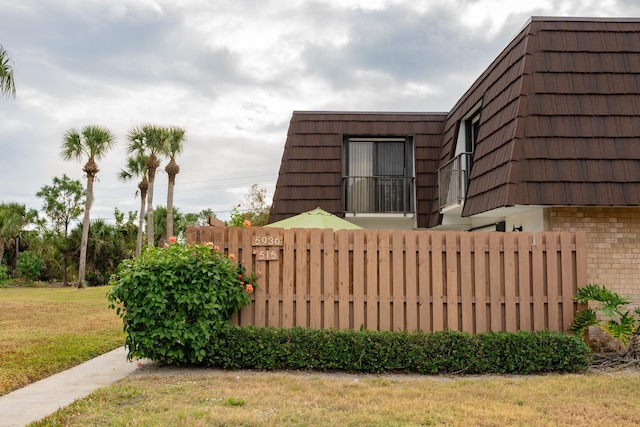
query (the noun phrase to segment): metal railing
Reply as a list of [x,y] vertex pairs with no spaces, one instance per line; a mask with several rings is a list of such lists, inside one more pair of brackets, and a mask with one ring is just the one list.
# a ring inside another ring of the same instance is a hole
[[375,176],[345,176],[342,181],[345,206],[345,212],[350,213],[414,213],[414,192],[415,177]]
[[471,157],[472,153],[464,152],[455,157],[438,169],[439,204],[441,209],[450,205],[461,204],[465,198],[468,181],[468,174],[471,163]]

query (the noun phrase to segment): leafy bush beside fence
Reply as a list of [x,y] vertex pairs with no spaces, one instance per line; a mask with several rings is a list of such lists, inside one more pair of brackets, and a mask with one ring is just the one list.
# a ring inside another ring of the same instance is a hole
[[111,281],[112,288],[108,296],[111,306],[123,319],[129,358],[148,358],[172,364],[193,364],[206,362],[207,350],[210,342],[216,339],[217,333],[226,326],[234,313],[241,307],[250,303],[250,295],[258,278],[252,273],[247,273],[243,263],[221,253],[212,245],[182,245],[173,243],[164,248],[147,248],[139,258],[122,261]]
[[299,328],[284,329],[245,327],[227,327],[210,344],[206,361],[211,365],[229,369],[292,369],[334,371],[355,371],[375,373],[388,372],[415,372],[425,374],[458,373],[471,374],[493,373],[506,374],[531,374],[553,372],[578,372],[586,370],[592,362],[592,353],[589,347],[577,337],[555,332],[482,333],[474,335],[455,331],[416,333],[380,331],[318,330]]

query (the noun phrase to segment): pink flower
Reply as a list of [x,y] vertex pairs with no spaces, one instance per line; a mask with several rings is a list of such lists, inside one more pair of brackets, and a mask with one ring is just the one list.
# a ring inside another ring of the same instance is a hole
[[164,248],[169,248],[169,244],[168,243],[164,243]]
[[262,276],[262,272],[261,271],[257,271],[257,275],[260,276]]
[[256,249],[255,251],[254,249],[252,252],[253,255],[256,255],[257,253]]
[[176,243],[177,239],[175,236],[171,236],[170,238],[169,236],[169,243]]
[[247,294],[248,293],[252,293],[253,291],[253,286],[250,284],[249,283],[246,287]]
[[251,222],[250,221],[245,219],[243,222],[244,227],[248,228],[249,227],[251,226]]
[[218,252],[220,248],[218,247],[220,246],[214,245],[213,248],[214,251]]
[[237,277],[239,278],[237,279],[241,279],[244,277],[240,274],[239,273]]
[[208,247],[212,247],[214,246],[213,243],[214,242],[204,242],[204,246]]
[[235,254],[230,254],[227,256],[231,259],[235,259],[236,258]]

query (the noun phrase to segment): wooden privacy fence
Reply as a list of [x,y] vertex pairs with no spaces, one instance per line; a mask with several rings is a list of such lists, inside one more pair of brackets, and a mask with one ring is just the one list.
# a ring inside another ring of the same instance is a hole
[[241,325],[349,329],[426,331],[459,330],[468,332],[534,330],[567,331],[578,306],[572,299],[578,286],[585,286],[587,278],[586,234],[565,232],[516,233],[403,230],[343,230],[256,228],[188,227],[187,238],[188,243],[213,242],[228,254],[232,253],[250,269],[262,273],[251,305],[242,309],[232,322]]

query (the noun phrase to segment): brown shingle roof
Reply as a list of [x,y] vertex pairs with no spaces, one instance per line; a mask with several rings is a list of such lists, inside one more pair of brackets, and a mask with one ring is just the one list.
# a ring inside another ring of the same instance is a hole
[[436,170],[454,155],[459,122],[481,101],[480,126],[463,216],[470,216],[502,207],[519,205],[638,206],[640,199],[640,19],[542,18],[534,17],[479,77],[447,115],[435,113],[294,112],[286,141],[270,219],[274,222],[319,206],[328,211],[342,216],[341,180],[342,176],[342,145],[344,136],[414,136],[418,227],[432,227],[440,223]]
[[[520,205],[612,205],[619,206],[640,205],[640,145],[638,141],[640,120],[640,19],[585,19],[533,18],[502,52],[449,113],[440,159],[441,165],[451,157],[455,148],[455,130],[458,122],[479,100],[483,103],[480,128],[463,216],[469,216],[505,206]],[[437,202],[432,205],[430,227],[439,223]]]
[[422,213],[418,218],[418,224],[422,227],[426,226],[428,209],[435,195],[437,182],[435,175],[438,165],[438,158],[444,122],[446,115],[442,113],[322,112],[294,112],[289,127],[270,215],[269,222],[275,222],[318,207],[342,217],[343,207],[341,191],[342,171],[342,148],[344,136],[412,136],[415,149],[415,159],[417,195],[417,211]]

